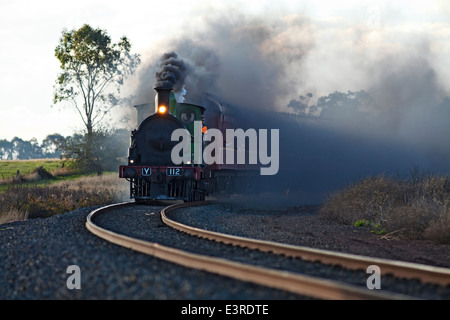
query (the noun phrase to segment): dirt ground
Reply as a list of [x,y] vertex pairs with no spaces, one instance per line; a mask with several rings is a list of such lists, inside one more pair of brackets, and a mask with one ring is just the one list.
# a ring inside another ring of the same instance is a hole
[[[322,218],[318,213],[318,206],[292,207],[288,206],[284,209],[271,208],[270,206],[255,208],[254,204],[242,209],[239,204],[236,208],[240,213],[232,216],[233,221],[232,225],[243,226],[241,233],[251,237],[303,246],[380,258],[392,259],[442,267],[450,268],[450,245],[436,243],[429,240],[413,240],[401,239],[392,235],[378,235],[366,227],[358,227],[342,224]],[[228,225],[230,225],[230,216],[228,216]]]

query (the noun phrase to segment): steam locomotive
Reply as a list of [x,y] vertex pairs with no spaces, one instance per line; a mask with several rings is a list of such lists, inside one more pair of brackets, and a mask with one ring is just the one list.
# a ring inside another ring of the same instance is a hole
[[[203,201],[208,196],[228,196],[233,193],[239,193],[254,190],[258,183],[259,170],[258,165],[242,163],[235,161],[231,164],[216,162],[208,164],[205,160],[198,157],[210,142],[205,142],[198,134],[204,135],[210,127],[219,130],[225,134],[225,129],[236,128],[239,122],[235,113],[229,111],[230,106],[219,102],[212,95],[205,100],[207,108],[194,104],[178,103],[172,88],[156,87],[154,113],[144,119],[142,109],[150,108],[150,104],[137,106],[139,127],[131,132],[131,142],[128,155],[128,164],[119,166],[119,177],[127,180],[130,184],[130,198],[134,198],[136,202],[145,202],[151,200],[182,200],[186,202]],[[181,141],[172,138],[172,133],[178,129],[189,134],[190,153],[183,155],[183,161],[178,164],[174,162],[174,149]],[[240,146],[226,139],[222,142],[224,149],[233,147],[236,152]]]

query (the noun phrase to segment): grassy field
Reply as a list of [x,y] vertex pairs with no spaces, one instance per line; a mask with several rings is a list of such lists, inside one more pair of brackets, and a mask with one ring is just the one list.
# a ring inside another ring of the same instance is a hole
[[[0,224],[12,221],[51,216],[84,207],[109,204],[128,200],[128,183],[122,179],[118,179],[118,173],[106,173],[102,175],[82,175],[73,171],[67,163],[63,166],[63,161],[52,159],[44,160],[8,161],[0,161],[0,208]],[[19,175],[16,174],[19,169]]]
[[28,175],[32,173],[36,169],[42,166],[46,170],[49,172],[53,172],[58,171],[63,169],[63,163],[65,168],[69,163],[58,159],[37,159],[33,160],[0,160],[0,178],[3,180],[7,180],[12,178],[16,176],[18,170],[21,175]]
[[60,181],[76,179],[81,177],[84,175],[76,172],[72,167],[72,163],[66,160],[52,159],[38,159],[34,160],[0,160],[0,193],[5,192],[9,187],[20,184],[21,185],[31,186],[46,185]]

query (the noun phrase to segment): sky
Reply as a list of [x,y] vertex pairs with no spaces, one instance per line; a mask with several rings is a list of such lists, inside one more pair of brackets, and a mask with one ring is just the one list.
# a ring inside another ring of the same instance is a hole
[[[286,75],[285,92],[277,101],[281,109],[300,95],[311,92],[317,97],[336,91],[369,90],[375,95],[386,90],[386,79],[397,79],[399,88],[394,91],[400,95],[408,90],[403,78],[420,77],[432,70],[432,81],[437,84],[427,92],[440,98],[450,95],[450,4],[446,1],[305,1],[275,0],[215,1],[193,0],[187,1],[87,0],[68,1],[54,0],[0,0],[0,139],[10,140],[16,136],[26,140],[36,138],[41,142],[48,134],[59,133],[66,136],[84,128],[80,117],[70,105],[53,105],[53,88],[60,69],[54,51],[63,30],[79,29],[85,23],[106,30],[115,43],[124,35],[131,41],[133,53],[141,54],[142,62],[135,79],[127,81],[124,94],[135,94],[143,75],[156,62],[155,58],[172,49],[170,41],[195,35],[196,43],[204,36],[206,47],[215,41],[221,49],[220,43],[231,44],[218,54],[224,65],[232,65],[236,49],[231,46],[237,42],[228,42],[219,36],[253,35],[263,40],[254,43],[265,57],[273,57],[289,68],[282,70]],[[400,77],[387,77],[380,70],[381,66],[385,70],[399,70]],[[394,102],[383,96],[385,105],[389,106]],[[216,26],[236,26],[230,31]],[[145,103],[137,98],[132,104]],[[270,77],[272,70],[260,77]],[[213,27],[215,36],[208,36]],[[236,75],[246,77],[237,70]],[[129,111],[131,106],[122,106]]]

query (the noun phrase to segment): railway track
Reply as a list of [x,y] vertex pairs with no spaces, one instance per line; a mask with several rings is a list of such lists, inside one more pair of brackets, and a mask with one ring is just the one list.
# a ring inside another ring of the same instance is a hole
[[[126,203],[108,206],[93,211],[87,218],[86,226],[92,233],[113,243],[187,267],[194,268],[234,278],[315,298],[324,299],[409,299],[410,297],[394,293],[382,292],[327,279],[303,275],[296,273],[257,266],[205,255],[192,253],[161,244],[138,239],[105,229],[95,224],[96,217],[124,206],[131,207],[135,204]],[[450,270],[442,268],[436,268],[415,264],[398,262],[381,259],[366,258],[359,256],[341,254],[320,250],[232,236],[187,226],[170,219],[170,212],[194,205],[199,205],[205,203],[196,203],[194,204],[180,204],[172,205],[161,210],[161,218],[164,223],[183,232],[207,239],[266,252],[301,258],[305,260],[320,261],[324,263],[342,265],[348,268],[365,270],[367,266],[375,264],[379,266],[383,274],[391,273],[401,277],[421,279],[423,281],[444,284],[450,283]]]

